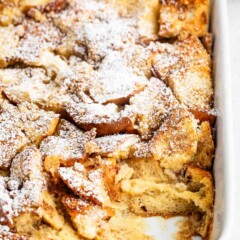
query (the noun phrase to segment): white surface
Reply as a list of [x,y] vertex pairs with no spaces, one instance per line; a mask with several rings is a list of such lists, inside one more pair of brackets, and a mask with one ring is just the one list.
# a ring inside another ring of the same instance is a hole
[[240,139],[240,0],[228,0],[228,5],[229,27],[229,33],[230,39],[230,54],[231,58],[230,59],[231,66],[232,98],[232,102],[233,102],[232,106],[233,112],[234,130],[233,134],[234,146],[234,181],[235,183],[233,188],[234,196],[234,206],[235,210],[233,219],[233,223],[231,231],[231,237],[229,240],[240,240],[240,158],[239,160],[240,152],[240,145],[239,147]]

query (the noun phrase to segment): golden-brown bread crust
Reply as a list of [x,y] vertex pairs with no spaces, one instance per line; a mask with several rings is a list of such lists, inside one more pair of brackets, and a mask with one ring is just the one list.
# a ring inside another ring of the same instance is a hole
[[75,197],[67,195],[63,197],[62,201],[68,212],[75,227],[76,228],[79,235],[84,237],[88,239],[92,239],[96,237],[98,233],[104,230],[105,221],[107,221],[113,213],[110,209],[105,209],[87,202]]
[[208,30],[209,22],[209,18],[210,0],[192,0],[188,1],[184,0],[160,0],[160,15],[159,22],[160,26],[159,35],[161,37],[167,38],[176,37],[180,34],[185,31],[195,35],[199,37],[203,36]]
[[59,178],[58,169],[61,166],[73,166],[75,162],[82,162],[86,160],[88,155],[87,148],[87,143],[91,141],[95,138],[96,134],[95,129],[84,133],[73,125],[65,120],[61,120],[57,130],[59,136],[52,136],[48,137],[42,141],[40,146],[40,150],[43,155],[44,159],[44,166],[45,170],[51,174],[55,182],[58,182]]
[[116,134],[123,131],[132,131],[132,124],[131,120],[127,117],[121,116],[122,115],[118,108],[115,104],[111,103],[106,105],[97,104],[93,103],[89,104],[71,102],[67,105],[66,110],[69,115],[79,127],[87,131],[92,129],[96,128],[98,136],[102,136],[107,135]]
[[90,154],[99,155],[102,157],[109,158],[113,158],[116,160],[127,159],[133,157],[137,146],[140,142],[141,141],[138,135],[132,134],[119,134],[117,135],[113,135],[97,138],[93,141],[88,143],[87,147],[88,149],[88,153]]
[[68,0],[37,0],[33,2],[34,1],[26,0],[2,0],[0,4],[0,26],[8,26],[11,24],[17,24],[21,23],[25,13],[28,13],[29,10],[34,10],[39,9],[43,12],[49,12],[51,11],[58,12],[64,9],[65,9],[68,4]]
[[150,139],[152,136],[154,131],[159,128],[163,120],[168,113],[173,108],[178,105],[178,101],[176,99],[173,95],[170,89],[166,87],[166,85],[161,81],[155,78],[151,78],[148,85],[146,87],[141,93],[137,94],[130,99],[130,104],[126,106],[123,112],[123,115],[130,117],[134,125],[134,127],[139,133],[143,139]]
[[19,104],[27,101],[28,102],[34,103],[40,107],[47,110],[51,110],[55,112],[59,112],[63,109],[64,103],[67,98],[66,93],[49,77],[44,69],[40,68],[34,68],[30,67],[28,68],[20,69],[16,69],[10,68],[0,69],[0,82],[3,86],[4,93],[10,101],[16,104]]
[[[142,41],[148,41],[156,39],[159,28],[158,24],[159,12],[159,1],[157,0],[139,0],[135,1],[127,0],[122,0],[118,1],[114,0],[109,0],[109,2],[113,3],[119,10],[121,14],[131,16],[137,16],[137,29],[139,34]],[[127,9],[127,14],[126,12]]]
[[195,116],[195,117],[201,121],[208,121],[213,123],[215,116],[214,111],[212,111],[213,91],[213,86],[211,76],[211,59],[198,38],[190,35],[183,39],[176,41],[173,45],[167,44],[160,45],[153,59],[153,63],[154,73],[168,85],[172,90],[175,96],[181,103],[185,104],[188,108]]
[[104,183],[103,175],[103,171],[99,168],[94,169],[90,170],[86,169],[83,164],[78,163],[74,163],[76,164],[72,167],[60,167],[58,170],[59,174],[61,178],[74,193],[80,197],[87,200],[87,201],[91,201],[96,204],[101,206],[106,204],[108,201],[108,195],[107,195]]
[[183,108],[177,108],[172,110],[166,119],[165,119],[160,127],[155,133],[153,137],[150,141],[150,150],[152,153],[155,160],[159,160],[162,167],[178,171],[186,165],[192,162],[192,160],[197,150],[197,125],[196,121],[190,113],[186,109],[182,107]]
[[197,152],[194,158],[195,163],[197,167],[210,169],[209,168],[213,165],[212,164],[214,152],[214,144],[213,140],[211,127],[209,123],[210,122],[203,122],[197,131],[198,144],[197,147]]

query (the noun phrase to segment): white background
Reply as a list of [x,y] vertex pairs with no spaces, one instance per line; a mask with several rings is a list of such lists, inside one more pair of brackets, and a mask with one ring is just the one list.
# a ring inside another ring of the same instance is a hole
[[230,79],[232,87],[232,97],[233,119],[233,123],[234,153],[234,169],[235,187],[234,191],[235,195],[235,214],[232,229],[232,234],[231,239],[225,239],[228,240],[240,240],[240,0],[226,0],[228,4],[229,32],[225,34],[230,34],[230,48],[231,70],[231,79]]

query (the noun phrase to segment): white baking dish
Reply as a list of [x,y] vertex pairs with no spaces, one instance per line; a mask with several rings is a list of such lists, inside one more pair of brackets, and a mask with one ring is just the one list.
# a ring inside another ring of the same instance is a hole
[[[211,10],[211,31],[214,35],[214,74],[215,96],[215,109],[217,110],[218,116],[216,124],[216,153],[214,167],[215,189],[215,199],[213,227],[211,240],[216,240],[234,240],[240,239],[237,237],[233,239],[230,234],[232,224],[231,222],[233,214],[233,193],[232,188],[234,184],[232,170],[234,166],[233,164],[232,135],[232,117],[231,110],[232,106],[231,101],[231,93],[229,63],[229,54],[227,20],[227,0],[213,0]],[[158,217],[146,219],[149,226],[147,232],[149,233],[157,240],[163,240],[174,239],[174,236],[178,229],[177,224],[181,217],[166,219]]]
[[215,39],[214,54],[214,73],[215,77],[214,81],[215,85],[215,107],[218,113],[218,116],[216,126],[216,154],[214,166],[215,188],[215,203],[212,239],[231,240],[239,239],[238,237],[234,238],[231,235],[231,229],[233,217],[233,191],[234,187],[233,174],[234,165],[233,160],[232,120],[231,88],[230,64],[229,53],[229,47],[227,19],[227,0],[215,0],[212,4],[212,31],[214,34]]

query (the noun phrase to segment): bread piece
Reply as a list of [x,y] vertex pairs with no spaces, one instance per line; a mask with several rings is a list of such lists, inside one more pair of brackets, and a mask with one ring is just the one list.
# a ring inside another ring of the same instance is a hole
[[197,151],[197,125],[196,121],[191,114],[188,113],[187,110],[182,107],[178,107],[171,112],[165,119],[160,127],[155,133],[153,137],[150,141],[150,151],[152,152],[154,160],[159,160],[162,167],[170,169],[177,171],[184,167],[187,164],[191,163],[195,154]]
[[209,168],[213,165],[212,164],[214,153],[214,145],[211,128],[209,122],[203,122],[197,131],[198,143],[197,148],[197,152],[194,158],[195,165],[201,168]]
[[45,179],[41,167],[41,155],[36,147],[27,147],[26,149],[15,157],[11,166],[10,174],[10,178],[3,178],[0,180],[4,181],[2,185],[1,192],[2,199],[1,210],[3,214],[3,218],[4,224],[9,224],[7,225],[12,226],[13,222],[13,218],[18,216],[23,213],[27,211],[32,211],[41,206],[42,202],[42,194],[44,190],[45,186]]
[[43,110],[38,109],[36,105],[28,103],[23,103],[17,106],[17,107],[11,104],[6,100],[2,100],[1,105],[1,109],[0,120],[2,141],[1,148],[1,168],[8,168],[10,164],[12,159],[26,144],[33,143],[38,145],[43,138],[48,136],[53,133],[58,122],[58,116],[52,112],[46,112]]
[[122,116],[117,105],[111,103],[106,105],[97,104],[93,103],[90,104],[78,103],[72,101],[67,105],[66,110],[69,115],[79,127],[85,130],[90,130],[95,127],[97,131],[97,135],[101,136],[106,135],[115,134],[124,131],[128,129],[132,130],[132,125],[131,120],[127,117]]
[[0,26],[8,27],[11,23],[17,23],[21,22],[22,18],[22,14],[20,10],[17,6],[17,0],[2,0],[0,4]]
[[19,152],[21,151],[21,150],[29,141],[24,133],[21,128],[21,123],[19,113],[16,106],[11,105],[7,100],[2,100],[0,104],[1,113],[0,114],[0,142],[1,140],[0,149],[0,168],[6,169],[10,166],[12,158]]
[[[114,103],[120,105],[127,103],[130,97],[142,91],[147,84],[147,80],[143,74],[136,74],[131,67],[127,65],[127,61],[122,57],[120,53],[111,52],[106,55],[104,59],[98,67],[97,71],[92,68],[94,67],[84,62],[78,62],[81,60],[71,57],[69,65],[74,73],[65,79],[64,83],[68,89],[69,93],[77,95],[83,102],[89,103],[93,102],[98,103],[104,104],[109,103]],[[88,102],[82,97],[84,93],[88,98]]]
[[[0,50],[1,55],[0,57],[1,67],[5,67],[10,64],[19,63],[23,63],[29,65],[38,66],[42,66],[44,63],[44,58],[46,54],[44,52],[53,50],[57,47],[60,42],[61,38],[61,32],[50,22],[40,23],[30,20],[25,20],[24,23],[15,28],[10,27],[0,29],[3,33],[3,44]],[[5,42],[9,43],[6,46]],[[51,59],[47,60],[51,62]]]
[[188,108],[195,116],[195,117],[201,121],[207,121],[214,122],[214,114],[212,110],[213,92],[213,86],[211,76],[211,60],[205,49],[203,47],[199,39],[194,36],[190,36],[185,39],[177,42],[172,46],[167,44],[163,45],[159,45],[159,50],[156,54],[153,60],[154,73],[161,79],[165,81],[167,85],[171,88],[175,96],[181,103],[185,104]]
[[33,143],[37,145],[46,137],[52,135],[54,132],[59,120],[59,115],[49,111],[49,112],[42,110],[39,109],[36,105],[25,102],[17,106],[21,115],[21,119],[23,123],[24,132],[29,140]]
[[[30,208],[33,207],[37,208],[36,211],[41,218],[50,225],[57,230],[61,229],[64,223],[63,217],[59,215],[56,209],[56,206],[51,196],[46,189],[44,185],[46,181],[43,171],[42,160],[42,156],[39,150],[34,146],[28,147],[22,152],[15,157],[12,162],[10,172],[10,180],[8,184],[11,190],[17,190],[15,184],[22,184],[23,188],[20,193],[18,193],[19,201],[21,197],[25,197],[25,199],[22,199],[23,203],[13,202],[13,211],[17,211],[14,208],[17,203],[19,213],[15,217],[22,213],[31,210],[35,210]],[[32,185],[32,184],[36,184],[35,189],[33,188],[36,192],[27,192]]]
[[92,87],[90,84],[89,93],[92,99],[96,102],[104,104],[105,103],[114,103],[119,105],[127,103],[130,97],[142,91],[147,84],[147,80],[146,80],[145,76],[140,76],[135,74],[131,67],[127,66],[120,54],[113,53],[109,53],[104,59],[101,64],[97,72],[93,75],[92,82]]
[[51,195],[48,191],[44,191],[43,194],[43,204],[37,210],[38,215],[42,218],[44,219],[44,221],[57,230],[61,230],[63,228],[64,224],[64,217],[58,213],[57,208],[56,210],[56,205]]
[[[0,66],[1,68],[6,67],[9,63],[10,65],[11,51],[12,53],[11,49],[15,49],[18,45],[19,41],[19,37],[18,30],[12,26],[7,26],[9,27],[0,27],[0,33],[1,37],[0,42]],[[1,19],[0,21],[1,23]],[[19,29],[20,31],[20,28]]]
[[[27,20],[21,25],[24,34],[16,46],[12,47],[10,53],[11,53],[10,58],[11,63],[23,63],[32,66],[41,66],[41,62],[43,62],[43,56],[44,52],[49,51],[54,51],[60,42],[61,40],[61,33],[50,21],[42,23],[38,23],[32,20]],[[51,59],[48,60],[51,61]]]
[[69,64],[75,73],[65,80],[66,86],[69,92],[76,95],[81,99],[83,93],[89,97],[92,102],[104,104],[109,103],[114,103],[120,105],[127,103],[130,97],[142,91],[147,84],[147,80],[143,74],[136,74],[131,67],[127,65],[127,63],[120,53],[111,52],[106,55],[104,59],[99,66],[96,72],[93,67],[85,62],[80,62],[79,64],[79,59],[71,57]]
[[119,160],[117,159],[122,159],[131,158],[133,155],[136,149],[135,145],[139,144],[140,143],[140,139],[137,135],[131,134],[121,134],[123,135],[118,134],[120,135],[115,135],[105,136],[100,138],[96,138],[95,140],[88,144],[88,150],[89,154],[96,154],[101,156],[102,157],[113,158]]
[[55,240],[69,240],[67,239],[76,240],[80,240],[84,239],[80,237],[72,226],[70,221],[65,223],[62,229],[58,230],[55,229],[47,224],[42,224],[42,219],[36,214],[32,212],[30,213],[25,213],[21,215],[15,219],[15,224],[16,228],[15,231],[22,234],[28,240],[30,239],[39,240],[45,239],[50,240],[54,239]]
[[137,44],[136,44],[130,49],[124,50],[126,51],[122,53],[123,57],[127,57],[127,61],[128,63],[133,69],[136,74],[140,75],[144,74],[149,80],[152,76],[152,62],[155,55],[155,44],[154,42],[150,42],[149,45],[145,46]]
[[[107,1],[101,2],[93,1],[91,0],[87,2],[83,1],[80,2],[75,0],[76,1],[71,1],[70,5],[64,13],[60,17],[56,14],[55,18],[55,22],[66,35],[63,39],[62,44],[58,47],[58,51],[65,56],[74,55],[79,56],[91,63],[99,63],[110,52],[119,51],[130,46],[134,43],[137,36],[137,30],[133,27],[135,23],[134,19],[121,17],[118,13],[117,9],[112,7]],[[90,7],[93,3],[94,8]]]
[[159,9],[160,5],[158,0],[149,0],[145,1],[141,0],[134,1],[128,0],[122,0],[118,1],[114,0],[109,0],[119,9],[120,13],[120,14],[125,15],[124,14],[132,17],[136,19],[138,33],[140,38],[147,41],[156,39],[159,28],[158,23],[159,13]]
[[99,232],[103,231],[104,228],[106,224],[105,222],[109,219],[112,213],[112,212],[98,206],[92,204],[88,202],[84,201],[79,198],[74,197],[65,195],[62,200],[62,201],[68,212],[70,216],[74,226],[76,228],[79,235],[84,237],[88,239],[92,239],[96,237]]
[[64,104],[64,100],[68,97],[64,93],[46,74],[45,69],[37,68],[27,68],[23,69],[4,69],[0,71],[0,82],[4,84],[4,92],[9,100],[17,104],[27,101],[36,104],[42,108],[49,110],[53,110],[57,112],[62,110]]
[[83,165],[79,163],[74,163],[76,164],[72,167],[60,167],[59,170],[58,169],[61,178],[74,193],[82,198],[90,201],[101,206],[105,204],[108,200],[108,196],[104,185],[103,173],[101,169],[97,168],[92,170],[87,170]]
[[73,166],[75,162],[81,162],[86,160],[87,154],[87,143],[95,138],[96,133],[94,129],[88,132],[84,133],[68,122],[64,120],[60,120],[62,121],[58,127],[58,136],[51,136],[43,140],[40,146],[40,150],[44,157],[44,166],[45,170],[51,174],[55,182],[57,182],[59,177],[58,174],[58,166]]
[[38,179],[41,179],[43,174],[42,163],[42,156],[39,151],[35,146],[29,146],[31,147],[26,147],[25,150],[20,153],[13,159],[10,170],[10,175],[12,179],[17,180],[21,182],[30,181]]
[[208,30],[210,2],[209,0],[204,1],[198,0],[187,1],[185,0],[160,0],[160,16],[159,21],[160,25],[159,36],[166,38],[177,37],[181,33],[186,31],[201,38]]
[[150,139],[154,131],[159,128],[161,122],[165,117],[168,112],[176,105],[179,104],[175,98],[172,94],[170,89],[166,87],[164,83],[155,78],[152,78],[147,86],[144,91],[136,95],[130,99],[130,105],[126,105],[123,115],[130,117],[134,124],[134,128],[138,131],[143,139]]

